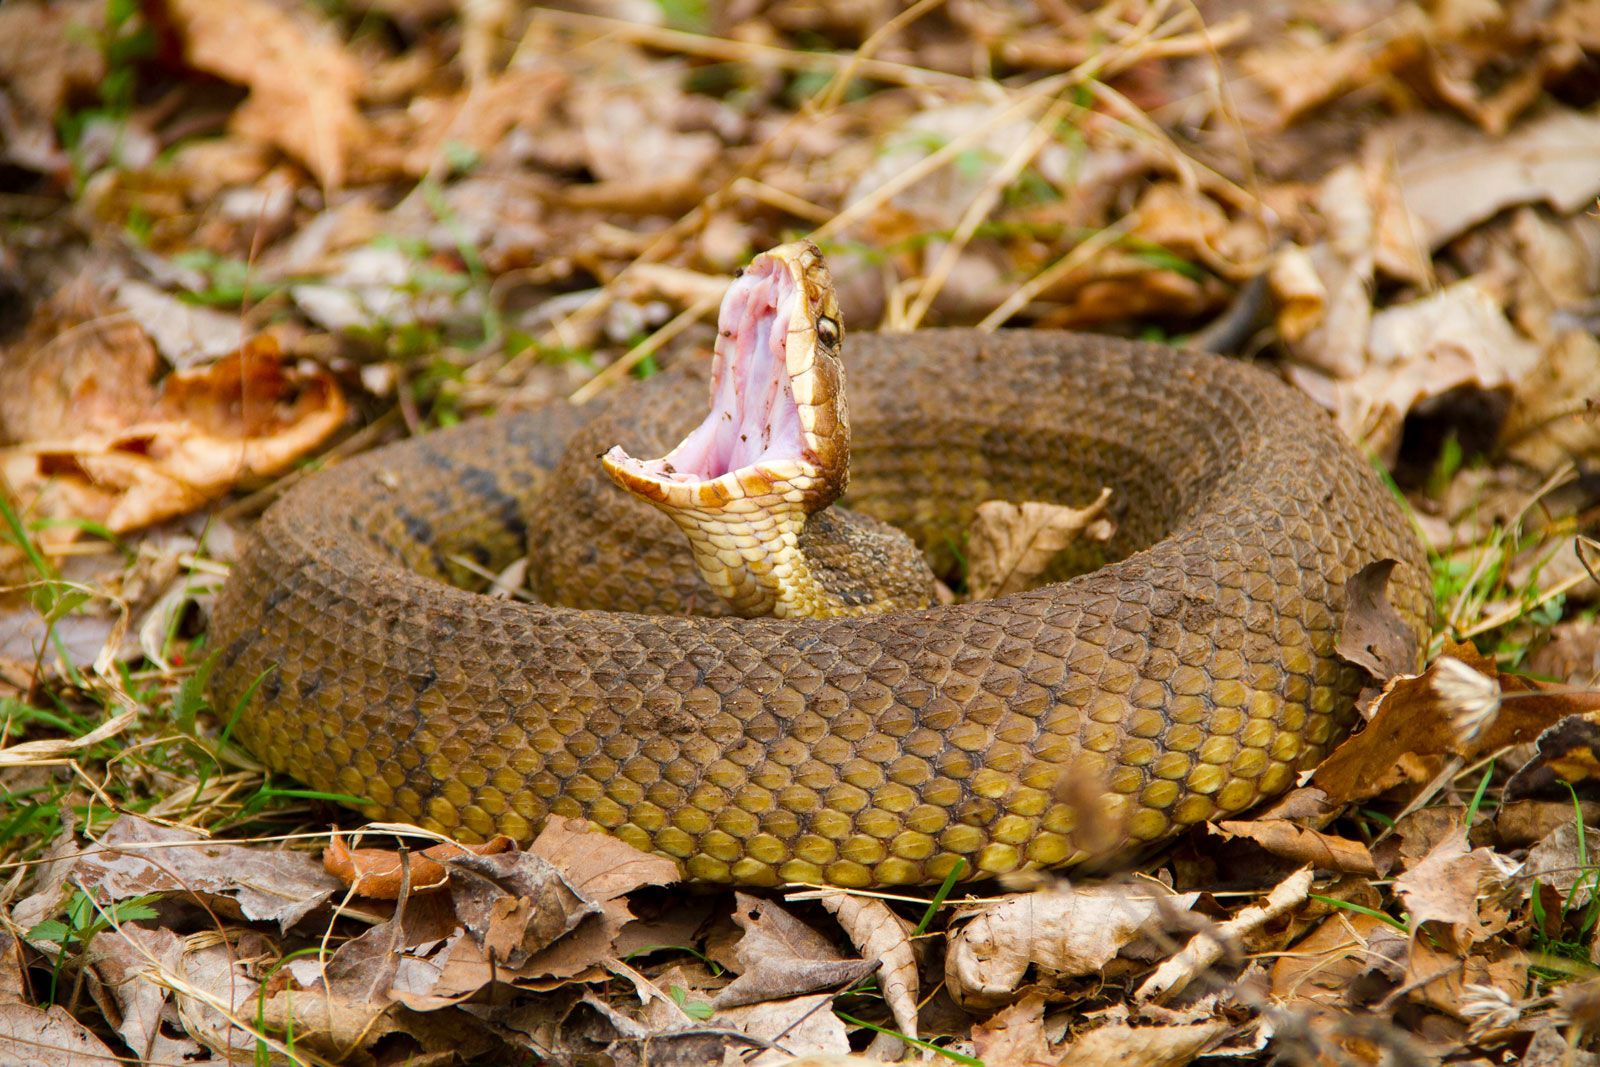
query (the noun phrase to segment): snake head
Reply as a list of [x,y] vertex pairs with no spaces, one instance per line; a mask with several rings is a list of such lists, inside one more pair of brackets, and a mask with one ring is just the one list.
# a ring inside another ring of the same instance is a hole
[[[866,518],[824,518],[848,482],[849,427],[840,354],[842,331],[833,281],[816,246],[803,240],[758,255],[730,286],[721,306],[711,377],[711,411],[667,456],[639,461],[616,446],[600,458],[616,484],[667,513],[687,537],[701,573],[710,587],[739,614],[792,616],[877,611],[907,604],[920,607],[930,597],[931,579],[913,544],[898,531],[869,529]],[[855,545],[892,543],[909,565],[888,570],[915,576],[878,598],[842,591],[824,577],[830,570],[828,548],[851,543],[840,532],[855,535]]]
[[667,511],[750,510],[752,505],[795,508],[803,516],[829,506],[848,483],[849,428],[841,360],[842,326],[833,281],[819,250],[808,240],[780,246],[758,256],[730,285],[720,310],[711,377],[711,409],[705,420],[668,454],[654,461],[637,459],[615,446],[601,458],[607,472],[623,488]]

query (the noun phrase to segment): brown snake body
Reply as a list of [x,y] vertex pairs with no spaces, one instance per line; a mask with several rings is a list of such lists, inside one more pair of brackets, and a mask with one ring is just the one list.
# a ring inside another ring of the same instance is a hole
[[[1346,580],[1368,562],[1398,559],[1388,598],[1421,638],[1430,604],[1424,555],[1398,505],[1321,410],[1268,374],[1232,361],[1117,340],[1044,332],[931,332],[852,337],[846,350],[853,442],[848,505],[906,529],[946,571],[977,504],[994,497],[1084,503],[1110,485],[1117,530],[1102,568],[1003,599],[861,618],[742,619],[680,614],[696,604],[686,550],[667,521],[607,482],[593,458],[611,443],[648,456],[677,440],[706,409],[704,369],[671,372],[626,390],[601,417],[563,406],[473,422],[372,452],[304,482],[269,510],[216,606],[213,699],[225,715],[245,700],[236,732],[271,767],[322,789],[363,797],[366,813],[416,823],[469,840],[501,831],[526,841],[550,812],[582,817],[640,847],[678,858],[688,878],[717,882],[820,881],[849,886],[936,882],[961,860],[969,878],[1081,859],[1084,820],[1097,819],[1125,851],[1248,806],[1285,788],[1350,728],[1361,673],[1335,656]],[[633,610],[597,611],[495,600],[445,583],[470,578],[457,559],[494,571],[520,556],[531,536],[546,594]],[[557,503],[543,493],[569,444],[591,473]],[[1087,812],[1062,784],[1090,782],[1103,801]],[[1064,565],[1080,570],[1102,562],[1081,552]],[[678,575],[654,590],[650,574]]]

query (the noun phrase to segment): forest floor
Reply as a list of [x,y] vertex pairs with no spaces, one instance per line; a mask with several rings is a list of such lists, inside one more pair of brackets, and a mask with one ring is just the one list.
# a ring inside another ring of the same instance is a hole
[[[981,1064],[1600,1064],[1600,861],[1587,844],[1600,806],[1600,586],[1593,570],[1600,505],[1600,2],[1325,0],[918,1],[583,0],[544,10],[499,0],[11,0],[0,17],[0,1061],[35,1063],[785,1063],[850,1055]],[[1428,547],[1438,616],[1421,676],[1375,661],[1365,727],[1267,810],[1192,832],[1135,872],[946,884],[935,891],[681,894],[673,864],[559,819],[527,848],[464,858],[414,828],[366,825],[329,795],[267,772],[232,739],[236,710],[207,705],[208,610],[262,509],[308,474],[382,443],[497,412],[602,393],[709,351],[716,306],[733,272],[762,249],[802,236],[818,242],[838,280],[847,330],[907,331],[934,325],[1087,329],[1205,348],[1261,364],[1312,396],[1387,476]]]

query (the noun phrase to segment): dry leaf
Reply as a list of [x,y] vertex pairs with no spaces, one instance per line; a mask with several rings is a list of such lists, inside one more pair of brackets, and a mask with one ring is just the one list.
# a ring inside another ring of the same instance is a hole
[[973,1045],[979,1059],[996,1067],[1056,1067],[1061,1055],[1051,1050],[1045,1034],[1043,996],[1034,991],[997,1013],[985,1022],[974,1026],[972,1032]]
[[455,1055],[468,1059],[502,1049],[486,1035],[479,1020],[459,1009],[425,1014],[411,1012],[387,1001],[346,996],[315,983],[310,990],[267,992],[253,972],[252,960],[276,957],[276,952],[264,938],[246,931],[234,943],[192,942],[179,961],[173,996],[184,1028],[191,1036],[230,1062],[250,1061],[259,1047],[257,1035],[234,1024],[236,1020],[262,1024],[267,1034],[293,1033],[296,1047],[339,1062],[377,1063],[364,1052],[394,1034],[405,1034],[433,1062],[446,1062]]
[[880,900],[841,893],[821,896],[818,902],[834,916],[865,960],[880,962],[876,980],[881,994],[890,1007],[900,1034],[913,1039],[919,1038],[917,1007],[919,996],[917,961],[911,939],[911,927]]
[[968,543],[968,582],[972,600],[983,600],[1021,591],[1045,572],[1058,553],[1080,537],[1103,542],[1114,534],[1115,525],[1104,513],[1112,491],[1104,488],[1097,500],[1082,510],[1043,502],[1012,503],[998,500],[978,504]]
[[130,280],[121,283],[116,290],[116,301],[169,364],[180,369],[188,369],[237,351],[247,340],[240,317],[182,301],[150,285]]
[[[1408,775],[1401,758],[1453,755],[1465,759],[1535,738],[1565,717],[1600,704],[1600,694],[1566,694],[1542,691],[1539,683],[1509,675],[1486,676],[1483,671],[1494,671],[1493,662],[1479,655],[1470,645],[1454,646],[1421,675],[1392,678],[1373,705],[1369,724],[1335,748],[1314,771],[1311,782],[1337,804],[1373,797],[1405,780]],[[1482,689],[1463,687],[1464,679],[1481,675]],[[1492,699],[1495,682],[1504,695],[1514,695],[1515,699]]]
[[1374,135],[1385,147],[1383,154],[1397,161],[1397,173],[1406,205],[1421,224],[1424,243],[1435,249],[1508,207],[1528,203],[1544,203],[1563,215],[1585,207],[1600,193],[1600,169],[1592,164],[1600,150],[1600,116],[1554,107],[1538,119],[1524,123],[1505,138],[1493,138],[1464,123],[1428,115],[1406,117],[1380,128]]
[[28,928],[57,913],[70,884],[98,894],[102,900],[113,901],[149,894],[195,896],[222,913],[257,921],[272,921],[285,931],[340,891],[342,886],[310,854],[208,842],[189,831],[170,829],[126,814],[115,821],[99,840],[56,865],[34,894],[17,905],[14,915],[19,924]]
[[1511,456],[1537,470],[1548,470],[1572,459],[1593,457],[1600,453],[1600,360],[1600,340],[1584,330],[1563,331],[1544,348],[1539,363],[1514,389],[1512,404],[1502,428],[1501,437]]
[[125,532],[192,510],[229,489],[242,478],[277,473],[323,441],[342,424],[347,408],[337,385],[329,374],[290,365],[269,337],[255,338],[240,351],[199,370],[174,372],[163,381],[159,395],[148,405],[138,396],[106,400],[109,407],[124,399],[134,405],[116,410],[117,428],[96,433],[39,439],[0,452],[0,473],[34,516],[98,522],[114,532]]
[[71,95],[101,85],[106,76],[106,56],[95,40],[104,27],[106,6],[98,0],[15,0],[0,6],[0,157],[19,166],[46,173],[66,169],[70,161],[57,142],[56,123]]
[[1449,928],[1457,947],[1462,950],[1484,938],[1485,930],[1479,915],[1479,897],[1504,892],[1507,881],[1521,866],[1487,848],[1469,849],[1465,835],[1452,835],[1440,841],[1422,861],[1396,879],[1392,890],[1409,914],[1414,929],[1427,922],[1438,922]]
[[409,876],[409,891],[418,892],[441,887],[448,881],[449,873],[444,861],[452,857],[469,854],[496,854],[515,848],[512,839],[501,834],[478,845],[459,845],[453,842],[444,842],[410,854],[404,864],[398,851],[378,848],[348,849],[341,834],[334,834],[323,854],[323,867],[359,895],[377,899],[393,900],[399,898],[404,874]]
[[1232,1029],[1227,1022],[1215,1021],[1189,1025],[1138,1027],[1116,1024],[1105,1026],[1078,1037],[1062,1052],[1058,1067],[1103,1067],[1109,1063],[1121,1067],[1183,1067],[1222,1039]]
[[846,1025],[831,1009],[833,994],[819,994],[718,1009],[711,1022],[745,1033],[758,1040],[776,1045],[749,1059],[732,1046],[726,1050],[722,1062],[726,1067],[793,1067],[803,1061],[794,1057],[841,1057],[849,1053],[850,1045]]
[[1313,879],[1312,870],[1307,868],[1291,874],[1272,890],[1263,902],[1244,909],[1214,929],[1197,932],[1180,952],[1163,962],[1139,988],[1135,996],[1138,1002],[1165,1001],[1182,992],[1222,957],[1227,949],[1241,942],[1244,937],[1303,903],[1308,897]]
[[0,1062],[27,1067],[115,1067],[125,1062],[112,1053],[108,1047],[61,1006],[51,1006],[46,1010],[23,1003],[0,1003]]
[[1582,909],[1593,896],[1593,882],[1588,853],[1588,828],[1581,834],[1574,813],[1569,810],[1568,819],[1553,829],[1528,851],[1522,874],[1529,879],[1536,879],[1542,884],[1552,886],[1561,896],[1567,909]]
[[1324,238],[1304,254],[1291,253],[1269,277],[1276,295],[1287,300],[1279,317],[1295,363],[1342,381],[1356,377],[1366,365],[1366,341],[1372,316],[1371,292],[1375,269],[1376,217],[1365,174],[1356,164],[1335,167],[1318,188],[1316,204],[1325,226]]
[[1600,621],[1579,618],[1561,621],[1551,628],[1547,642],[1532,652],[1526,668],[1533,675],[1550,678],[1570,686],[1588,688],[1600,683]]
[[712,1004],[719,1009],[783,998],[820,989],[843,990],[878,968],[878,961],[845,958],[828,939],[775,903],[740,892],[735,894],[734,920],[745,932],[735,948],[743,972],[717,995]]
[[1424,11],[1408,5],[1379,20],[1364,33],[1343,33],[1328,41],[1314,24],[1296,22],[1268,43],[1250,50],[1240,58],[1240,89],[1249,91],[1242,106],[1254,125],[1277,133],[1307,111],[1361,86],[1370,84],[1411,57],[1430,32]]
[[945,967],[947,989],[961,1005],[981,1007],[1001,1003],[1019,987],[1030,965],[1068,977],[1097,970],[1167,916],[1187,911],[1198,898],[1198,893],[1176,894],[1155,882],[1085,886],[1056,886],[1033,893],[1005,896],[971,913],[972,919],[949,934]]
[[186,1063],[199,1058],[202,1052],[192,1040],[170,1036],[161,1025],[174,1014],[169,1010],[169,988],[149,978],[152,969],[175,975],[183,952],[183,938],[166,928],[149,928],[138,923],[124,922],[113,932],[102,934],[94,941],[93,968],[114,999],[120,1019],[116,1030],[143,1063]]
[[1273,855],[1297,864],[1309,864],[1320,870],[1377,876],[1374,860],[1367,846],[1361,843],[1301,826],[1287,820],[1258,818],[1250,821],[1225,821],[1211,826],[1211,831],[1227,838],[1243,838],[1251,841]]
[[445,860],[452,871],[452,898],[458,918],[488,954],[491,965],[518,969],[537,953],[577,927],[585,918],[602,915],[600,904],[573,888],[555,865],[534,852],[506,852],[480,855],[464,851]]
[[1342,658],[1367,670],[1375,680],[1384,681],[1397,674],[1414,671],[1417,667],[1420,649],[1416,629],[1400,617],[1386,596],[1387,584],[1398,561],[1386,559],[1367,564],[1345,582],[1345,612],[1334,649]]
[[1374,315],[1366,342],[1370,363],[1360,375],[1337,385],[1336,402],[1339,423],[1349,436],[1393,459],[1404,417],[1424,401],[1463,387],[1486,391],[1510,391],[1538,365],[1539,349],[1514,331],[1505,318],[1502,302],[1483,279],[1469,278],[1414,302],[1386,308]]
[[1357,980],[1373,972],[1393,982],[1402,978],[1411,940],[1405,932],[1372,915],[1334,908],[1311,933],[1293,946],[1293,951],[1277,958],[1272,967],[1270,988],[1273,999],[1290,1004],[1310,1002],[1334,1006],[1343,1005],[1357,988]]
[[0,1003],[23,999],[27,988],[23,964],[22,942],[10,930],[0,928]]
[[[1593,798],[1600,787],[1600,713],[1592,712],[1566,715],[1537,737],[1537,750],[1534,757],[1516,772],[1506,784],[1505,797],[1510,800],[1533,796],[1568,797],[1566,786],[1572,786],[1583,798]],[[1581,697],[1594,698],[1586,701],[1591,707],[1600,694],[1574,694],[1567,700],[1576,704]]]
[[168,14],[183,40],[184,58],[195,68],[251,89],[250,97],[233,114],[231,123],[243,136],[274,145],[303,164],[326,189],[342,185],[349,162],[367,143],[368,129],[355,103],[366,73],[335,35],[333,25],[297,18],[268,0],[237,0],[223,5],[204,0],[165,0]]

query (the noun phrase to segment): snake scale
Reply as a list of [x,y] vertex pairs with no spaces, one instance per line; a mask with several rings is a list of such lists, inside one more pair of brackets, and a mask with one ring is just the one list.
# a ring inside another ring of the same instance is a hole
[[[1234,361],[1128,341],[1034,330],[987,334],[954,330],[852,337],[846,353],[853,441],[847,506],[905,529],[947,573],[978,503],[995,498],[1085,503],[1108,485],[1117,532],[1108,544],[1070,554],[1063,566],[1083,573],[1000,599],[860,618],[740,619],[697,613],[686,549],[665,519],[607,482],[594,457],[612,443],[645,455],[680,438],[706,408],[704,367],[673,370],[622,390],[602,412],[562,405],[479,420],[382,448],[306,480],[268,510],[215,607],[213,700],[225,713],[242,706],[236,734],[274,770],[363,801],[362,810],[473,840],[499,832],[527,841],[549,813],[582,817],[635,846],[674,857],[690,880],[766,885],[795,880],[858,886],[937,882],[962,861],[964,878],[1081,860],[1090,823],[1129,853],[1201,821],[1238,812],[1285,788],[1350,728],[1362,674],[1334,654],[1348,579],[1370,561],[1398,560],[1387,596],[1421,638],[1431,611],[1424,554],[1398,505],[1324,412],[1265,372]],[[606,611],[507,601],[449,585],[506,566],[532,547],[537,588],[577,590]],[[574,455],[593,473],[554,501],[547,489]],[[654,593],[651,574],[677,575]]]

